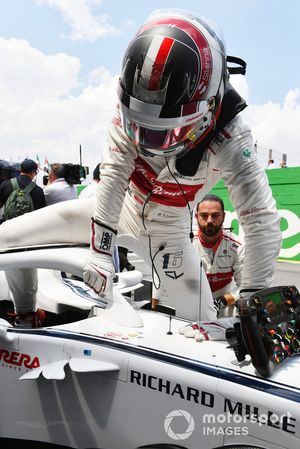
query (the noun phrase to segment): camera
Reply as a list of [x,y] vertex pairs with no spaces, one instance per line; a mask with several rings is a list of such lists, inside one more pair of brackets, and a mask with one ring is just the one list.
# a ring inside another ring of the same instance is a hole
[[[68,184],[72,185],[75,184],[80,184],[82,178],[86,178],[87,167],[84,167],[78,164],[66,163],[62,164],[61,163],[61,168],[58,169],[55,173],[58,178],[64,178]],[[49,175],[44,175],[43,178],[43,184],[45,187],[48,183],[49,179]]]
[[48,175],[44,175],[42,179],[43,185],[44,186],[46,186],[47,185],[49,180],[49,176]]
[[80,184],[81,182],[81,166],[78,164],[73,164],[70,163],[66,164],[62,164],[64,169],[64,177],[67,182],[72,185],[75,184]]

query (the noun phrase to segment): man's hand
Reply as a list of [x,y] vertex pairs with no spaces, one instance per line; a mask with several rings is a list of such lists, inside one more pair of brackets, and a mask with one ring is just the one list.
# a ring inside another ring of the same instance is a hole
[[221,295],[213,300],[214,302],[214,307],[216,310],[218,314],[222,308],[226,307],[227,303],[227,301],[224,295]]
[[101,257],[92,255],[91,260],[85,264],[83,272],[83,279],[86,284],[90,287],[98,294],[104,293],[107,288],[112,282],[113,276],[114,278],[115,271],[111,256],[103,256]]
[[85,264],[83,272],[83,281],[89,286],[98,294],[102,294],[112,286],[112,282],[115,272],[112,258],[112,254],[116,235],[116,231],[107,226],[100,223],[93,219],[91,227],[92,228],[91,239],[91,256],[89,261]]
[[194,323],[194,324],[182,327],[179,329],[179,333],[187,338],[195,338],[195,340],[200,342],[205,340],[209,340],[210,339],[208,334],[205,330],[200,324],[196,323]]
[[183,335],[187,338],[193,338],[199,342],[213,340],[225,340],[225,335],[226,329],[229,325],[232,326],[232,319],[219,319],[221,320],[216,320],[212,322],[199,322],[188,325],[180,328],[178,332]]

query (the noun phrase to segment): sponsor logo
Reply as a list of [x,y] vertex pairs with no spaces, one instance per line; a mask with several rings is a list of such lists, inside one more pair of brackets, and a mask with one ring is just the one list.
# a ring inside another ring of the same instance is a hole
[[260,212],[266,210],[266,207],[261,208],[253,207],[253,208],[246,210],[241,211],[240,216],[246,216],[259,213]]
[[[200,413],[203,418],[201,422],[195,423],[200,425],[204,435],[216,435],[220,434],[235,435],[247,434],[247,427],[241,427],[242,424],[253,423],[259,426],[266,426],[272,428],[276,428],[291,434],[296,434],[297,421],[289,411],[279,416],[275,411],[227,398],[223,398],[210,392],[163,378],[137,371],[130,370],[130,383],[134,384],[137,388],[145,388],[155,392],[165,395],[167,400],[174,398],[177,402],[179,399],[203,408],[210,409],[212,412],[204,414]],[[175,410],[167,415],[164,426],[167,433],[172,439],[185,439],[180,436],[188,434],[185,438],[188,438],[194,430],[195,425],[190,414],[182,410]],[[229,424],[234,424],[227,432],[225,429]],[[218,414],[221,409],[223,409],[223,413]],[[183,421],[186,428],[183,429]]]
[[203,67],[202,82],[207,83],[209,82],[211,75],[211,71],[212,65],[211,60],[211,56],[209,48],[205,47],[204,46],[202,53],[203,58],[204,62]]
[[137,386],[159,392],[162,394],[179,399],[182,399],[189,402],[206,407],[213,408],[215,400],[214,396],[212,393],[189,386],[183,385],[170,380],[158,377],[137,371],[131,370],[130,373],[130,383],[134,384]]
[[39,358],[37,357],[31,357],[30,355],[13,351],[9,351],[5,349],[0,349],[0,361],[3,361],[2,365],[3,367],[5,363],[9,365],[13,365],[19,367],[24,367],[28,369],[38,368],[40,365]]
[[109,332],[104,333],[104,337],[110,338],[118,340],[129,340],[134,338],[143,339],[143,332],[130,332],[126,334],[124,334],[117,332],[111,331],[107,331]]
[[[164,421],[164,429],[168,436],[174,440],[184,440],[190,437],[193,432],[195,427],[195,423],[193,418],[191,414],[184,410],[174,410],[169,413],[166,417]],[[177,433],[175,432],[178,427],[179,421],[184,420],[186,424],[186,428],[184,432]]]
[[151,173],[145,168],[140,164],[136,164],[136,168],[137,172],[138,172],[144,176],[144,178],[150,182],[152,186],[152,193],[158,195],[166,195],[175,197],[177,196],[181,196],[187,194],[191,191],[190,189],[182,190],[184,191],[179,190],[175,190],[171,191],[172,188],[174,188],[174,184],[166,183],[163,184],[164,186],[169,188],[171,190],[168,190],[161,185],[157,184],[157,181],[156,176],[158,176]]
[[100,244],[100,249],[105,251],[109,251],[111,249],[111,245],[112,235],[110,232],[106,232],[106,231],[102,233],[102,236]]
[[242,159],[246,160],[251,158],[251,151],[247,148],[245,148],[242,153]]
[[224,138],[221,134],[219,134],[213,139],[213,143],[214,142],[218,144],[220,144],[225,140],[225,136]]
[[[279,257],[297,261],[300,261],[300,244],[299,240],[300,224],[299,213],[297,216],[297,210],[295,205],[295,211],[290,210],[286,209],[278,209],[278,212],[281,218],[282,224],[285,228],[282,231],[282,236],[283,240],[282,245],[280,252]],[[226,210],[225,226],[228,227],[232,225],[233,227],[233,233],[240,239],[244,239],[244,233],[242,227],[238,225],[238,221],[237,214],[235,211]],[[250,210],[246,210],[241,213],[241,216],[250,214],[252,212]],[[254,209],[252,213],[255,213],[256,209]]]

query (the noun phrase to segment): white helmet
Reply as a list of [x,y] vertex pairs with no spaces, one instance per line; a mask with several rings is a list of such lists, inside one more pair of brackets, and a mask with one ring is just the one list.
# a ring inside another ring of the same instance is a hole
[[165,156],[178,155],[190,149],[207,135],[212,128],[220,112],[227,74],[225,48],[221,32],[217,33],[214,28],[207,20],[185,11],[161,10],[151,16],[139,30],[127,49],[124,57],[118,92],[122,122],[126,134],[137,146],[140,151],[149,156],[160,155]]

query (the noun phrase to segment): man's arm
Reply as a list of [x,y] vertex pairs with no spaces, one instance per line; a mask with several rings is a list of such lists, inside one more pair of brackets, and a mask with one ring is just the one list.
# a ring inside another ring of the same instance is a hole
[[101,294],[110,289],[112,285],[112,281],[115,271],[112,256],[114,249],[118,223],[130,177],[134,169],[137,152],[135,147],[128,139],[125,135],[121,126],[119,118],[115,117],[111,128],[109,132],[108,142],[101,166],[101,180],[97,188],[94,215],[92,219],[91,246],[91,254],[90,259],[85,265],[83,274],[83,278],[86,284],[93,288],[95,292]]
[[217,165],[229,191],[231,200],[237,212],[239,223],[243,228],[245,236],[245,253],[243,275],[241,290],[247,290],[252,291],[267,287],[271,284],[274,274],[275,262],[279,252],[281,242],[280,221],[265,172],[259,163],[253,145],[251,134],[249,128],[238,120],[234,119],[226,130],[232,137],[224,142],[218,149],[217,160]]
[[128,186],[130,177],[134,169],[137,156],[137,152],[136,148],[129,140],[122,129],[118,114],[114,119],[109,131],[107,145],[104,151],[103,158],[101,164],[101,181],[98,185],[96,196],[96,202],[95,206],[94,217],[97,221],[116,229],[121,211],[126,190]]

